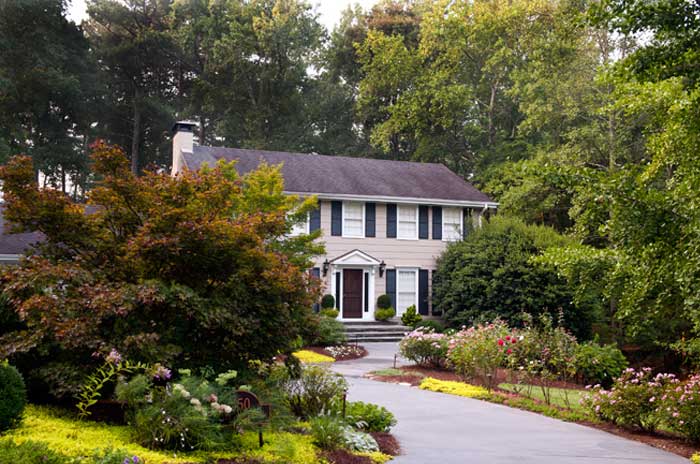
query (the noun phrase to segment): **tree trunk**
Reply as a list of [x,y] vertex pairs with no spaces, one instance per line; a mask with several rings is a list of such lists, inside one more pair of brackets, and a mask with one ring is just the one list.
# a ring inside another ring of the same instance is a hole
[[138,88],[134,92],[133,111],[133,125],[131,149],[131,169],[134,174],[138,176],[139,168],[139,150],[141,131],[141,116],[142,118],[140,103],[140,92]]
[[200,116],[199,121],[199,144],[202,145],[206,145],[205,140],[206,133],[205,124],[205,118],[204,116]]
[[498,82],[491,85],[491,93],[489,102],[488,117],[488,142],[489,146],[493,146],[495,142],[495,124],[494,120],[495,116],[495,103],[497,91]]

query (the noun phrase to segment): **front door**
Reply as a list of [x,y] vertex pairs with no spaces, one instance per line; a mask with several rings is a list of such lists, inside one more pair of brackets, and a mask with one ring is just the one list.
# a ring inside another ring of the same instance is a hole
[[363,294],[363,271],[359,269],[345,269],[343,272],[343,285],[342,318],[362,318]]

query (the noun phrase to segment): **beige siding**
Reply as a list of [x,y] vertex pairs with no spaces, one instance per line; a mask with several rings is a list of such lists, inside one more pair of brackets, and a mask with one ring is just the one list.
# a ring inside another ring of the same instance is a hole
[[[449,242],[432,239],[432,209],[429,209],[429,239],[408,240],[386,237],[386,204],[376,203],[376,237],[360,238],[349,238],[331,235],[331,201],[321,201],[321,227],[323,234],[321,239],[325,244],[327,256],[317,257],[317,266],[322,268],[322,263],[327,259],[331,261],[338,257],[356,249],[361,251],[373,257],[379,261],[385,261],[387,270],[399,267],[409,267],[432,270],[436,268],[436,259],[446,247]],[[374,290],[375,297],[385,293],[385,279],[376,273],[374,277]],[[332,273],[329,272],[324,280],[326,291],[330,291]]]

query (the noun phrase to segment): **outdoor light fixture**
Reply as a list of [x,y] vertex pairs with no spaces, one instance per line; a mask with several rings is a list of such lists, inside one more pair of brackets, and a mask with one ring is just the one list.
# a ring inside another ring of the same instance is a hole
[[323,273],[324,278],[327,274],[329,269],[329,265],[330,265],[329,261],[326,259],[323,264],[323,269],[322,267]]
[[383,277],[384,272],[386,267],[386,265],[384,261],[382,261],[379,265],[379,276],[380,278]]

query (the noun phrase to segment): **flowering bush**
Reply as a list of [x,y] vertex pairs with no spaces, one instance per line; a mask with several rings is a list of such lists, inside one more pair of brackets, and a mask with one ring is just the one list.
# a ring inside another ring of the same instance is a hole
[[332,357],[327,356],[308,350],[300,350],[293,353],[293,354],[300,362],[305,363],[331,363],[336,360]]
[[444,367],[448,349],[448,339],[444,334],[434,333],[432,329],[420,327],[406,335],[400,342],[399,347],[400,354],[405,358],[419,365],[429,367]]
[[292,378],[286,370],[278,370],[274,373],[279,376],[276,380],[286,398],[286,403],[294,414],[298,417],[307,419],[318,415],[324,411],[330,410],[333,402],[338,400],[347,390],[347,382],[342,376],[322,367],[313,365],[303,367],[299,378]]
[[602,346],[594,342],[590,342],[579,345],[576,350],[575,359],[575,369],[578,376],[588,383],[594,384],[599,383],[606,387],[610,387],[614,379],[620,376],[623,371],[627,366],[627,361],[623,353],[614,345],[606,345]]
[[658,426],[662,418],[659,410],[668,386],[677,384],[678,380],[671,374],[663,374],[653,375],[650,368],[644,368],[638,371],[628,367],[614,383],[610,390],[605,390],[599,385],[593,386],[591,392],[582,399],[582,403],[587,407],[599,418],[622,426],[639,428],[645,431],[654,431]]
[[683,383],[674,382],[663,396],[660,408],[662,415],[671,428],[684,435],[696,443],[700,442],[700,374],[696,374]]
[[506,365],[506,359],[513,354],[514,347],[518,342],[517,337],[503,321],[498,320],[486,325],[481,325],[462,330],[451,337],[448,343],[447,359],[450,366],[463,378],[480,382],[489,390],[493,388],[497,380],[497,369]]

